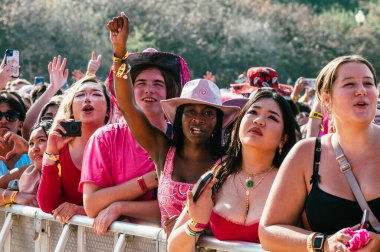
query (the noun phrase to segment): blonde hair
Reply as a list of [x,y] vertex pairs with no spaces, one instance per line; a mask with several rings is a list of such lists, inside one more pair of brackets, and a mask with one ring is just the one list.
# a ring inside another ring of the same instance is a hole
[[367,60],[361,56],[357,55],[347,55],[336,58],[331,61],[321,70],[316,79],[317,96],[322,105],[322,106],[326,108],[322,98],[323,94],[328,94],[330,97],[330,105],[332,98],[332,87],[337,77],[337,71],[340,66],[344,64],[353,62],[365,64],[370,70],[373,75],[374,81],[377,87],[377,82],[376,73],[374,68],[372,64]]
[[72,104],[73,102],[74,97],[77,92],[82,85],[88,83],[94,83],[99,84],[102,88],[103,93],[105,97],[107,105],[107,110],[105,119],[105,123],[109,122],[110,114],[110,105],[111,107],[109,93],[107,87],[99,80],[94,76],[85,76],[76,82],[69,88],[64,92],[63,97],[63,98],[59,107],[56,115],[54,119],[53,128],[57,125],[57,121],[63,119],[68,120],[73,118]]

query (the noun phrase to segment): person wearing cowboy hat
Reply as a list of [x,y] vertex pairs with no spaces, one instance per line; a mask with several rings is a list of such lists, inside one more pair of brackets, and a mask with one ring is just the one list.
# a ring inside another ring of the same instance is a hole
[[[95,218],[93,226],[95,232],[99,234],[105,233],[112,222],[118,219],[121,215],[151,223],[159,223],[160,215],[156,197],[157,180],[154,164],[148,153],[138,144],[125,120],[121,120],[117,123],[108,125],[98,130],[90,139],[84,153],[83,165],[79,190],[84,193],[84,205],[86,213],[89,217]],[[166,120],[160,104],[160,100],[176,97],[183,84],[189,80],[189,72],[185,61],[180,56],[170,53],[162,52],[149,48],[142,52],[134,53],[128,57],[128,63],[131,68],[131,76],[134,87],[134,96],[136,104],[146,117],[148,121],[169,138],[172,133],[172,127]],[[113,70],[109,77],[109,84],[115,107],[119,107],[113,94]]]
[[[240,108],[223,106],[221,102],[221,95],[218,87],[213,82],[203,79],[193,80],[184,84],[180,97],[161,101],[162,107],[168,121],[173,123],[173,140],[169,140],[165,135],[150,123],[138,107],[133,96],[133,86],[125,68],[123,61],[115,60],[114,64],[115,74],[115,88],[117,100],[125,118],[139,144],[149,153],[156,165],[157,174],[159,179],[158,197],[161,214],[161,223],[165,228],[165,221],[179,215],[186,200],[186,192],[192,189],[196,181],[222,157],[222,128],[227,126],[235,117]],[[121,12],[121,15],[108,24],[111,40],[116,57],[120,58],[129,56],[126,52],[126,43],[128,36],[129,21],[125,14]]]

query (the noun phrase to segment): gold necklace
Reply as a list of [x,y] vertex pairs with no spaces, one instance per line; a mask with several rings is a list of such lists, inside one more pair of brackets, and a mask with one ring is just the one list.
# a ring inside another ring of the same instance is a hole
[[[263,180],[270,172],[273,168],[273,166],[272,166],[265,171],[255,174],[253,174],[246,179],[246,183],[245,186],[239,174],[237,174],[238,176],[239,181],[242,187],[245,192],[246,197],[245,202],[246,209],[244,219],[244,225],[246,224],[246,220],[249,212],[249,200],[250,190],[252,190],[253,191]],[[264,174],[262,178],[255,184],[254,183],[252,178],[251,177],[259,175],[260,174]]]

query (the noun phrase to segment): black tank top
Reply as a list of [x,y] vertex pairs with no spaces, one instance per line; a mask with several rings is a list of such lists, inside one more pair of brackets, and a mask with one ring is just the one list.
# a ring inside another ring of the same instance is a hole
[[[346,227],[351,227],[360,223],[363,212],[357,202],[341,198],[325,192],[319,188],[320,177],[319,172],[319,165],[321,150],[321,139],[317,137],[315,146],[313,168],[313,174],[310,181],[312,188],[305,202],[305,210],[308,222],[312,231],[319,232],[326,234],[332,234]],[[372,211],[377,218],[380,219],[380,197],[367,202]],[[368,231],[374,231],[372,227],[368,227]]]

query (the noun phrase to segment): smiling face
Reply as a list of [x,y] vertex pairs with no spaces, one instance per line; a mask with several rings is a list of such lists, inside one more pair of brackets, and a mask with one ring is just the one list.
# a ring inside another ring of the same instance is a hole
[[38,170],[41,170],[42,166],[42,158],[47,146],[47,137],[42,127],[39,127],[31,132],[31,137],[30,135],[28,154],[31,160],[35,166]]
[[267,98],[262,98],[257,101],[251,105],[247,112],[243,117],[240,125],[239,132],[239,138],[243,148],[246,146],[250,146],[275,151],[283,142],[284,123],[283,118],[280,107],[273,99]]
[[214,130],[216,124],[217,118],[217,109],[210,106],[198,104],[188,104],[185,105],[182,117],[182,130],[185,137],[188,141],[196,143],[203,143],[210,140]]
[[7,102],[4,102],[0,103],[0,111],[2,114],[2,116],[0,120],[0,135],[4,135],[7,131],[11,131],[15,133],[17,133],[20,129],[22,125],[22,121],[19,120],[19,116],[17,111],[12,108]]
[[148,68],[139,73],[136,77],[134,83],[134,93],[136,102],[143,111],[147,116],[152,115],[162,114],[163,112],[161,106],[160,101],[166,99],[166,89],[165,80],[161,73],[158,69],[154,68]]
[[82,125],[88,123],[99,125],[104,125],[107,111],[107,104],[105,96],[102,88],[99,83],[90,82],[86,82],[78,89],[74,96],[72,104],[72,108],[73,116],[76,121],[82,121]]
[[337,70],[337,77],[333,84],[331,96],[329,95],[325,95],[325,103],[330,104],[331,110],[336,123],[342,122],[345,124],[349,122],[369,124],[373,119],[376,113],[376,108],[378,93],[377,88],[376,88],[373,75],[369,68],[365,64],[356,62],[342,64]]

